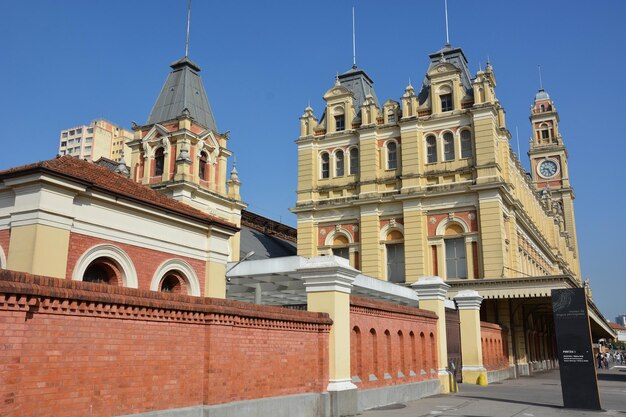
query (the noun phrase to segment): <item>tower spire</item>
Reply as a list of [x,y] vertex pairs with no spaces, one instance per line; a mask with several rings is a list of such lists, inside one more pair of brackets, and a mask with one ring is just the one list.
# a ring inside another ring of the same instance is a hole
[[190,18],[191,4],[191,0],[188,0],[188,6],[187,25],[186,38],[185,53],[185,57],[188,57],[189,42],[190,24]]
[[352,36],[353,56],[353,64],[352,68],[355,69],[357,68],[356,61],[356,50],[355,29],[355,8],[353,5],[352,10]]
[[448,5],[447,0],[444,0],[445,14],[446,35],[446,45],[450,45],[449,36],[448,14]]

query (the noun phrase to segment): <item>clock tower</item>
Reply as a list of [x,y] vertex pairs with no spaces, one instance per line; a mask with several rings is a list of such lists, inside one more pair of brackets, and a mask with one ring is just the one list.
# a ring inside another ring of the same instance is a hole
[[531,112],[530,119],[534,133],[530,141],[530,148],[528,153],[530,161],[532,180],[537,190],[551,210],[562,222],[563,227],[562,234],[568,241],[568,245],[577,253],[577,244],[573,201],[575,197],[570,182],[568,164],[568,154],[559,130],[559,117],[554,104],[546,91],[542,88],[536,93]]

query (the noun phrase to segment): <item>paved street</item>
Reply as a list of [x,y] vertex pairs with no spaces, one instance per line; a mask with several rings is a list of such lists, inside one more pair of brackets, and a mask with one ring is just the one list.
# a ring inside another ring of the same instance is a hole
[[597,412],[567,409],[563,408],[559,370],[537,374],[533,376],[493,384],[487,387],[464,384],[460,384],[459,393],[448,395],[439,395],[404,404],[397,404],[364,412],[362,417],[447,417],[452,416],[481,417],[524,417],[581,416],[626,416],[626,367],[610,369],[606,371],[600,370],[598,374],[600,388],[601,404],[604,410]]

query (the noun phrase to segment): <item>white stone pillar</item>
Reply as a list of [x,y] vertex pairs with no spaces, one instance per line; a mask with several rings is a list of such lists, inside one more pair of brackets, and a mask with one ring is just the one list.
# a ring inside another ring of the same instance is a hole
[[436,313],[438,317],[437,324],[437,338],[436,343],[437,347],[438,369],[438,377],[441,383],[442,391],[444,393],[450,392],[449,375],[446,368],[448,363],[447,348],[446,326],[445,303],[450,286],[443,281],[440,277],[434,276],[429,277],[420,277],[418,281],[412,285],[413,289],[417,292],[419,301],[419,307]]
[[307,292],[307,305],[309,311],[328,313],[333,321],[330,334],[329,345],[329,382],[327,389],[331,398],[331,416],[355,415],[358,410],[357,386],[351,382],[350,357],[350,295],[353,283],[359,271],[351,267],[348,260],[340,257],[333,256],[311,257],[298,271],[302,278]]

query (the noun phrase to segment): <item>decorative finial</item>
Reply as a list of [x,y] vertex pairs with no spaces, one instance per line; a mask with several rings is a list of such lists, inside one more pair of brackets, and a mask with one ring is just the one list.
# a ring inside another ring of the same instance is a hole
[[541,66],[539,63],[538,68],[539,77],[540,87],[540,91],[542,91],[544,90],[542,80],[542,75]]
[[190,16],[191,4],[191,0],[188,0],[188,10],[187,23],[186,42],[185,53],[185,57],[188,57],[189,42],[190,24]]
[[440,58],[439,62],[444,63],[442,62],[446,62],[445,55],[444,57],[444,53],[442,50],[440,53]]
[[237,165],[236,158],[235,156],[233,159],[233,167],[230,174],[230,180],[235,182],[239,182],[238,172],[236,168],[236,163]]
[[341,84],[339,80],[339,75],[337,71],[336,75],[335,86],[340,86]]
[[117,166],[113,172],[118,173],[127,177],[130,173],[125,163],[124,147],[124,143],[122,146],[120,158]]
[[410,76],[409,75],[408,82],[408,87],[412,87],[411,80]]
[[352,10],[352,32],[353,60],[353,64],[352,68],[355,69],[357,68],[356,61],[356,50],[355,29],[355,8],[353,5]]
[[480,61],[478,64],[479,68],[479,72],[482,71],[482,66]]

